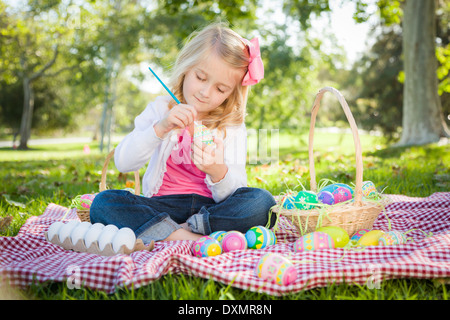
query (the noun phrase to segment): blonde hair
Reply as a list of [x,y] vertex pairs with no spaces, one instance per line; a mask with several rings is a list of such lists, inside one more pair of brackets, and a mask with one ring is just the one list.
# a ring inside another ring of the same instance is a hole
[[[191,34],[187,42],[179,54],[173,69],[170,84],[175,95],[183,103],[185,103],[183,95],[183,84],[186,73],[203,61],[212,52],[216,53],[226,63],[233,68],[239,69],[241,68],[247,72],[249,60],[249,52],[241,37],[235,32],[222,23],[214,23],[201,30]],[[216,128],[222,131],[226,126],[233,125],[238,125],[243,123],[245,119],[246,107],[248,91],[248,86],[242,86],[240,80],[230,95],[219,107],[209,113],[208,117],[202,120],[202,124],[211,129]],[[173,107],[176,103],[170,102],[169,108]]]

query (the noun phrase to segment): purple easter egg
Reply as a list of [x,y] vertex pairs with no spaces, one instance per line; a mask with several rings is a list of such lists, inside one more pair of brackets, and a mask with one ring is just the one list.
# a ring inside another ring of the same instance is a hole
[[321,203],[325,204],[332,205],[335,203],[334,197],[332,193],[328,191],[322,191],[318,193],[318,199]]

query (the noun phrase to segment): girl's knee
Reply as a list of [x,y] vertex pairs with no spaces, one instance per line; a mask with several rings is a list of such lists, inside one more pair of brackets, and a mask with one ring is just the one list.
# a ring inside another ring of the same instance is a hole
[[90,219],[92,223],[101,222],[103,223],[103,216],[117,201],[118,197],[120,194],[121,190],[106,190],[97,194],[91,204],[90,209]]

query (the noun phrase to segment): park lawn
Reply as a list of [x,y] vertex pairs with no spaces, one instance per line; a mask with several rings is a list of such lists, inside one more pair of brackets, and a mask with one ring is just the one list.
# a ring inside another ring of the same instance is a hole
[[[49,202],[68,206],[76,195],[97,192],[102,168],[106,154],[100,154],[97,143],[92,143],[90,155],[83,154],[83,144],[52,145],[38,146],[29,151],[16,151],[4,148],[0,150],[0,177],[1,181],[0,196],[0,217],[13,216],[12,224],[0,232],[0,236],[15,236],[21,227],[30,216],[42,214]],[[343,284],[314,289],[279,297],[242,290],[209,280],[182,275],[168,275],[153,283],[138,289],[118,289],[115,294],[108,295],[103,292],[86,289],[69,290],[64,283],[49,283],[31,286],[28,290],[11,290],[11,296],[26,299],[233,299],[241,300],[300,299],[322,300],[327,299],[441,299],[448,300],[450,285],[443,285],[433,280],[409,279],[396,279],[382,282],[381,289],[371,289],[361,286]],[[433,144],[428,146],[400,148],[386,147],[381,138],[368,135],[361,135],[364,166],[364,180],[370,180],[386,194],[399,194],[424,197],[436,192],[450,191],[450,145]],[[267,157],[247,166],[248,186],[264,188],[276,195],[282,194],[289,189],[309,188],[309,181],[307,135],[296,136],[280,133],[276,138],[279,145],[277,152],[270,154],[274,159]],[[353,138],[348,134],[316,132],[314,146],[317,181],[323,178],[351,184],[355,178]],[[109,188],[124,188],[127,180],[134,180],[132,175],[120,175],[110,163],[107,179]],[[256,137],[249,137],[249,149],[254,148]]]

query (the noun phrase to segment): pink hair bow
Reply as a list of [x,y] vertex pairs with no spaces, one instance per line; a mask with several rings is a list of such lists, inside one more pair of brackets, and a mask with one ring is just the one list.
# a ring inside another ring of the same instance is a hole
[[253,39],[249,41],[244,39],[245,44],[248,46],[249,50],[250,57],[249,61],[248,70],[242,81],[242,85],[245,86],[257,84],[264,76],[264,67],[263,62],[261,58],[260,51],[259,42],[257,38],[253,38]]

